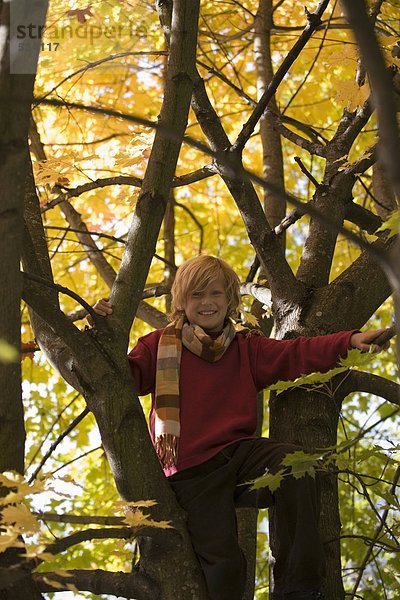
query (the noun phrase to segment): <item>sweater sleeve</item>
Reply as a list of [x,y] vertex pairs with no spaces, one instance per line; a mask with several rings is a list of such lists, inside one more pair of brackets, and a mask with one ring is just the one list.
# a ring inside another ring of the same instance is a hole
[[255,370],[255,381],[257,389],[262,389],[281,380],[288,381],[313,372],[326,372],[335,366],[340,358],[345,358],[350,347],[350,337],[359,330],[353,330],[320,336],[310,337],[302,337],[286,340],[276,340],[262,337],[254,338],[258,343],[253,363]]
[[128,359],[136,390],[139,396],[145,395],[154,391],[155,383],[157,349],[159,337],[158,331],[138,339],[137,345],[128,353]]

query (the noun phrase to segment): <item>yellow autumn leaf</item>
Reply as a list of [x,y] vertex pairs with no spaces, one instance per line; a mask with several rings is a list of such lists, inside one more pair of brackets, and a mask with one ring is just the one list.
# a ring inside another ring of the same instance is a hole
[[45,161],[37,161],[33,163],[35,175],[35,180],[37,185],[53,185],[59,183],[60,176],[66,177],[67,175],[71,176],[77,174],[77,170],[74,164],[75,161],[73,157],[67,157],[71,159],[69,160],[50,159]]
[[0,505],[15,504],[21,502],[26,496],[38,493],[44,491],[44,481],[36,480],[31,484],[27,483],[20,474],[12,472],[5,472],[0,475],[0,485],[7,488],[14,488],[9,493],[2,497],[0,497]]
[[247,312],[244,315],[245,321],[249,323],[251,325],[255,327],[259,326],[259,322],[256,316],[251,313]]
[[146,523],[147,526],[150,526],[162,529],[173,528],[172,524],[171,526],[171,521],[155,521],[151,519],[149,519]]
[[0,485],[4,487],[10,487],[14,488],[21,484],[23,482],[23,478],[20,474],[15,471],[5,471],[2,473],[0,473]]
[[53,570],[54,574],[64,577],[72,577],[72,575],[69,571],[65,569],[58,568]]
[[6,551],[8,548],[13,547],[24,547],[24,544],[20,541],[18,539],[18,534],[16,533],[4,533],[0,534],[0,553]]
[[171,528],[170,522],[164,521],[156,521],[149,519],[149,515],[145,514],[141,511],[137,509],[126,514],[124,518],[124,522],[133,527],[143,527],[148,526],[162,528]]
[[367,83],[360,87],[355,80],[351,80],[347,81],[341,81],[337,83],[335,98],[339,101],[347,104],[348,111],[354,111],[357,107],[362,105],[368,98],[370,94],[370,89]]
[[50,553],[44,552],[45,544],[29,544],[29,547],[27,547],[25,552],[24,557],[29,560],[34,558],[38,558],[44,561],[54,560],[54,556]]
[[26,496],[26,494],[22,492],[9,492],[9,493],[4,496],[5,497],[0,497],[0,505],[2,505],[15,504],[21,502]]
[[350,45],[343,45],[340,50],[334,50],[325,54],[323,62],[328,66],[332,67],[336,67],[339,65],[344,66],[350,63],[356,66],[358,62],[358,56],[356,51],[354,47]]
[[51,586],[56,589],[63,590],[65,589],[65,585],[49,577],[45,576],[43,576],[43,581],[47,584]]
[[147,524],[148,515],[145,515],[142,511],[138,510],[134,510],[136,511],[131,511],[127,513],[124,517],[123,521],[127,524],[131,526],[136,527],[142,526]]
[[39,524],[37,520],[31,513],[27,507],[23,504],[20,504],[16,506],[8,506],[3,509],[1,513],[1,523],[10,525],[12,524],[16,527],[21,531],[31,531],[31,532],[39,530]]

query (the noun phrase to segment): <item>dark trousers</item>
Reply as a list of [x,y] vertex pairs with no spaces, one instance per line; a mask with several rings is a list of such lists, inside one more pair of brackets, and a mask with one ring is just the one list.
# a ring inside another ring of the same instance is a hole
[[324,576],[324,556],[322,544],[318,532],[318,495],[314,479],[306,475],[297,480],[291,475],[284,477],[280,486],[273,494],[266,488],[253,491],[243,484],[268,472],[277,472],[285,455],[301,449],[296,446],[275,442],[266,438],[259,438],[234,443],[204,463],[173,475],[169,480],[180,504],[187,513],[187,523],[193,546],[204,573],[211,600],[242,600],[246,579],[246,563],[238,542],[235,506],[271,507],[275,514],[275,520],[277,546],[274,552],[274,590],[276,594],[319,589]]

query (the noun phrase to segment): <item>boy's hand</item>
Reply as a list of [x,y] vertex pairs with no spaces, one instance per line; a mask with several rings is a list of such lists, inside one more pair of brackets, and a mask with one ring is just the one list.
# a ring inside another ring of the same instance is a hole
[[[106,316],[110,314],[113,312],[111,303],[110,303],[108,298],[102,298],[97,301],[93,307],[94,311],[101,316]],[[93,321],[91,315],[88,315],[87,318],[88,323],[92,326],[93,326]]]
[[110,314],[113,312],[111,303],[110,303],[108,298],[102,298],[97,301],[93,307],[94,311],[101,316],[106,316]]
[[379,337],[386,329],[379,329],[377,330],[372,330],[353,334],[350,339],[350,343],[353,348],[357,348],[362,351],[367,352],[371,351],[375,353],[379,352],[383,350],[387,350],[390,346],[390,342],[387,342],[380,347],[372,342]]

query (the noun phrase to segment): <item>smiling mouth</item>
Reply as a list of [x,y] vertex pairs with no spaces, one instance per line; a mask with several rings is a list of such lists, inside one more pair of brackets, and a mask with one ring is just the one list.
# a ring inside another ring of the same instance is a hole
[[198,313],[201,315],[204,316],[211,316],[215,314],[216,314],[217,311],[203,311]]

